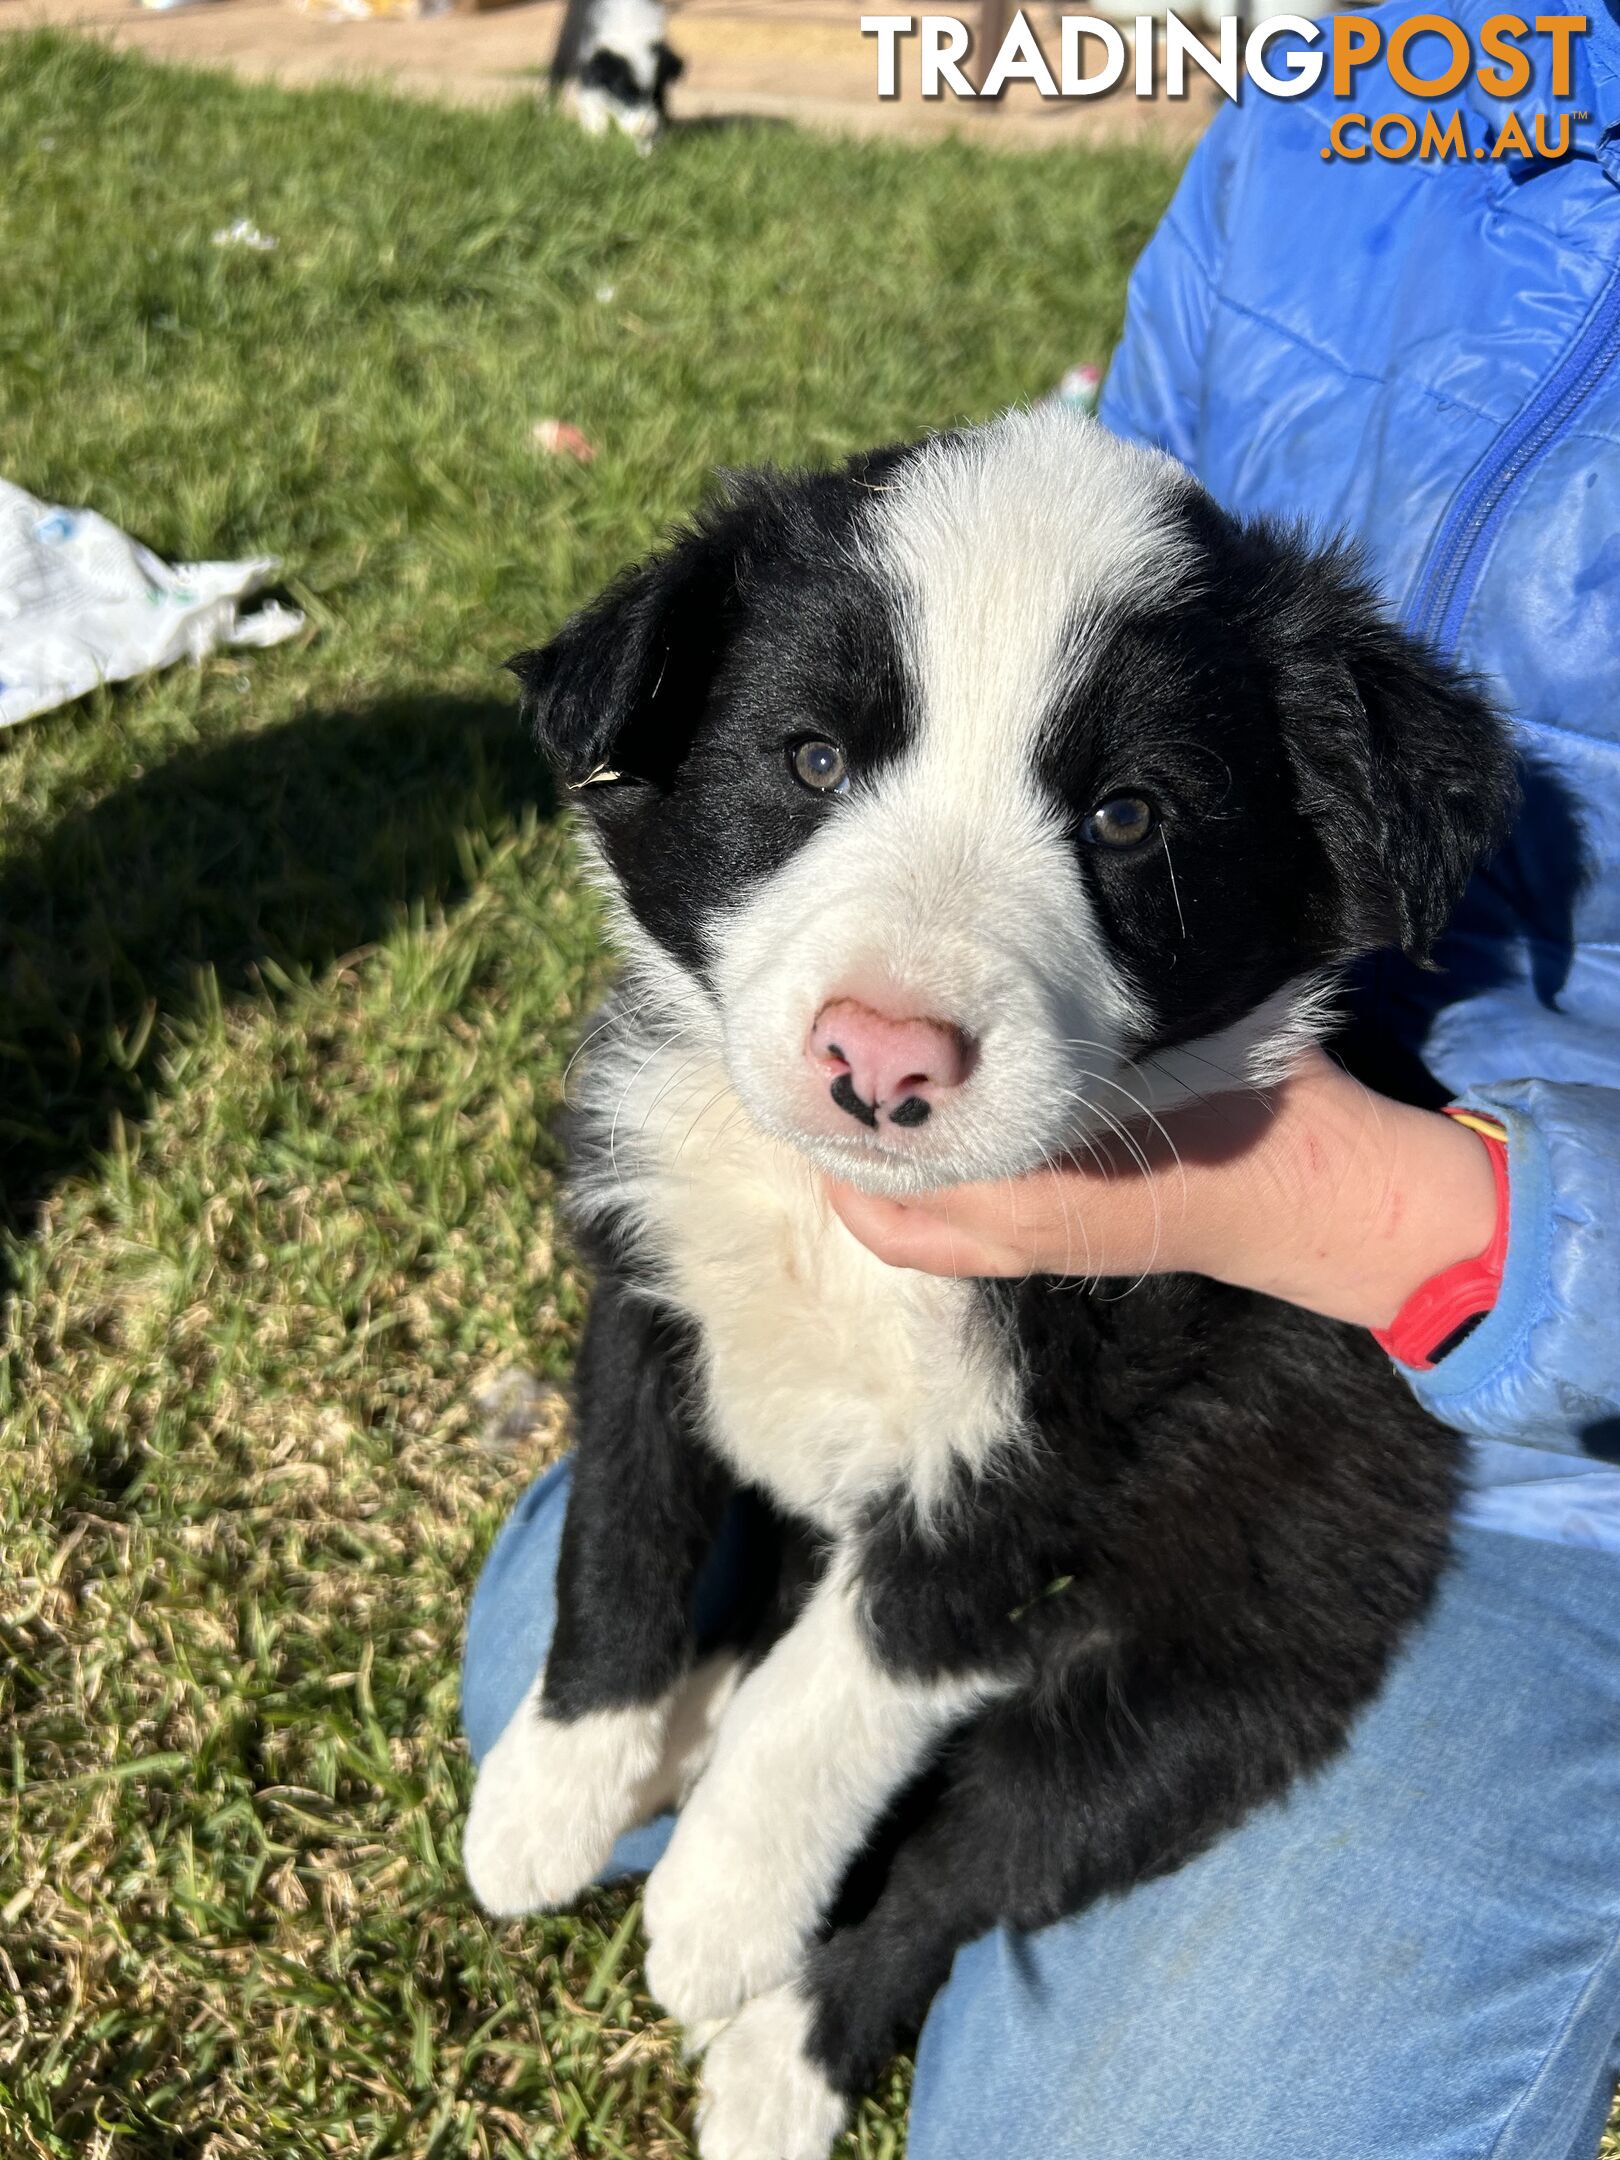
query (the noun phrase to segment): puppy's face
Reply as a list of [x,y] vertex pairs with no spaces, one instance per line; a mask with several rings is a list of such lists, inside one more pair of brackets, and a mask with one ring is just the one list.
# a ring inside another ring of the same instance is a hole
[[586,809],[633,951],[680,1005],[683,1023],[712,1033],[751,1116],[840,1176],[891,1193],[1020,1172],[1145,1108],[1263,1078],[1309,1033],[1334,970],[1384,941],[1422,950],[1505,817],[1512,785],[1501,728],[1482,701],[1384,622],[1342,559],[1313,557],[1295,538],[1228,520],[1171,461],[1121,445],[1094,425],[1037,413],[858,462],[840,474],[744,482],[668,555],[623,581],[548,648],[521,661],[544,740]]

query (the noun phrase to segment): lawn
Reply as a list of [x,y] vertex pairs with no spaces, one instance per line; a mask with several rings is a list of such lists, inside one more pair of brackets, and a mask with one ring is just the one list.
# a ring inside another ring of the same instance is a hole
[[[995,158],[970,147],[835,146],[771,127],[690,131],[649,164],[516,109],[481,117],[332,90],[288,95],[111,59],[89,45],[0,38],[0,472],[52,500],[93,503],[172,558],[278,552],[311,628],[303,642],[107,695],[0,737],[0,1264],[7,1298],[0,1403],[0,2153],[5,2160],[487,2154],[682,2160],[691,2089],[641,1984],[634,1898],[602,1895],[578,1916],[492,1929],[470,1905],[457,1860],[470,1769],[456,1730],[457,1638],[482,1553],[524,1483],[556,1450],[583,1288],[555,1226],[555,1118],[568,1051],[605,972],[597,925],[499,670],[699,497],[716,465],[821,459],[1041,393],[1073,360],[1104,357],[1119,325],[1126,271],[1174,181],[1148,153]],[[871,2160],[901,2151],[902,2069],[847,2148]],[[563,416],[601,445],[589,469],[538,456],[531,428]],[[273,254],[218,250],[209,236],[244,216],[278,239]]]
[[[481,117],[335,90],[286,95],[17,36],[0,39],[0,472],[54,501],[94,504],[173,559],[278,552],[311,628],[303,641],[94,699],[0,737],[0,1200],[8,1225],[0,1478],[0,2154],[17,2156],[686,2155],[690,2088],[640,1983],[635,1902],[622,1892],[567,1918],[493,1929],[471,1908],[457,1860],[470,1769],[456,1729],[457,1638],[482,1553],[522,1485],[554,1451],[583,1290],[556,1229],[554,1116],[571,1041],[604,976],[597,924],[499,670],[701,495],[716,465],[817,460],[1041,393],[1073,360],[1104,357],[1119,325],[1126,270],[1174,182],[1151,155],[996,157],[970,147],[837,146],[766,126],[689,131],[648,164],[517,108]],[[538,455],[530,430],[545,415],[572,420],[601,446],[589,469]],[[867,2160],[899,2151],[901,2073],[855,2134]],[[277,239],[272,254],[217,249],[209,236],[243,216]]]

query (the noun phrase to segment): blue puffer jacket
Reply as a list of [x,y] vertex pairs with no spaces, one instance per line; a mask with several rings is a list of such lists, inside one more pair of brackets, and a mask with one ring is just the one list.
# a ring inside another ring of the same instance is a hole
[[[1513,104],[1530,138],[1533,113],[1575,112],[1573,153],[1558,164],[1324,158],[1329,123],[1344,111],[1462,114],[1470,146],[1490,146],[1509,106],[1474,87],[1426,106],[1370,68],[1347,105],[1319,91],[1291,102],[1253,96],[1216,119],[1132,281],[1128,325],[1103,396],[1105,424],[1179,455],[1233,511],[1298,516],[1357,537],[1391,601],[1409,623],[1492,683],[1521,730],[1527,806],[1511,846],[1473,886],[1432,976],[1386,960],[1366,983],[1368,1015],[1415,1051],[1447,1092],[1498,1115],[1509,1129],[1512,1190],[1506,1276],[1495,1312],[1431,1373],[1409,1376],[1423,1402],[1476,1439],[1475,1517],[1526,1533],[1620,1547],[1620,22],[1594,0],[1591,30],[1577,42],[1574,95],[1553,99],[1548,40],[1531,40],[1532,84]],[[1438,74],[1443,53],[1420,37],[1411,58],[1424,75]],[[1499,9],[1468,3],[1448,12],[1469,30]],[[1376,15],[1385,28],[1417,8],[1402,0]]]

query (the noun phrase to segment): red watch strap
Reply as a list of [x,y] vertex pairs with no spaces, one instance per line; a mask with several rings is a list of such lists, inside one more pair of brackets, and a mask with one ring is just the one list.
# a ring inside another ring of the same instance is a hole
[[1496,1191],[1496,1223],[1491,1240],[1482,1253],[1439,1272],[1410,1295],[1388,1328],[1370,1331],[1386,1353],[1410,1369],[1430,1371],[1464,1324],[1480,1318],[1494,1307],[1501,1284],[1509,1231],[1509,1172],[1505,1130],[1498,1123],[1464,1107],[1452,1105],[1443,1112],[1475,1130],[1490,1155]]

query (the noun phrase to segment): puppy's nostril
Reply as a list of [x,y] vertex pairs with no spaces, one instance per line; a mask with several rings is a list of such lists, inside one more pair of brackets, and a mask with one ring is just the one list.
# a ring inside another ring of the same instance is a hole
[[804,1042],[805,1058],[836,1106],[870,1130],[886,1123],[899,1130],[919,1127],[929,1120],[940,1099],[967,1080],[975,1060],[975,1044],[956,1023],[925,1016],[894,1018],[848,997],[826,1002],[817,1013]]
[[877,1125],[877,1113],[874,1105],[865,1101],[857,1093],[851,1076],[846,1070],[832,1082],[829,1093],[836,1106],[871,1129]]

